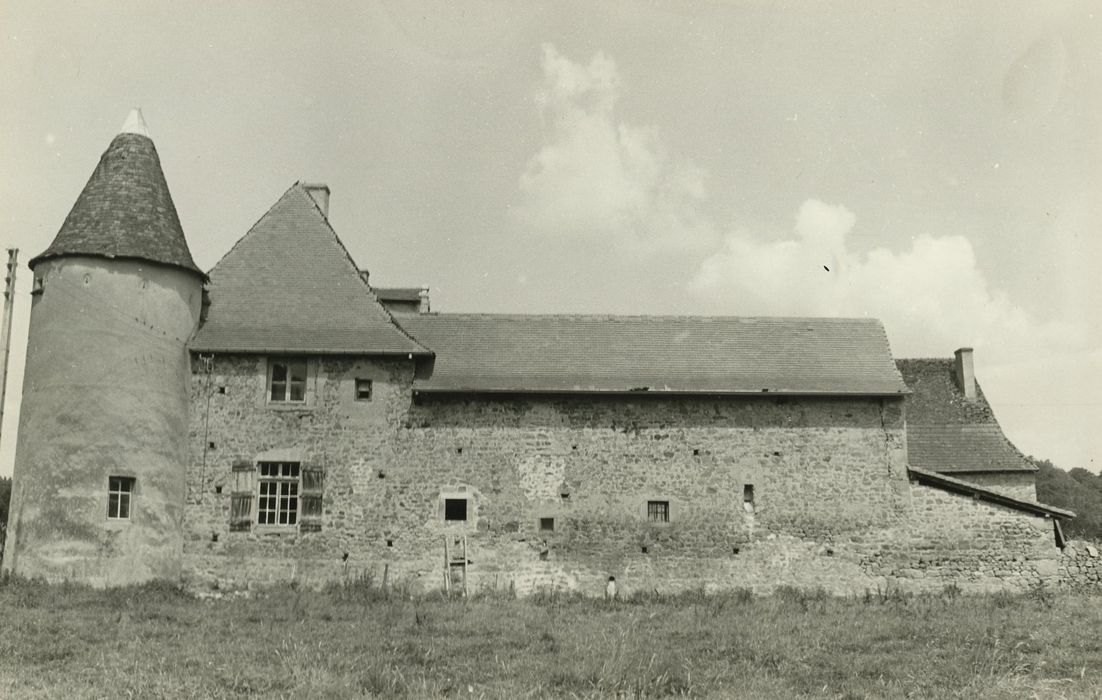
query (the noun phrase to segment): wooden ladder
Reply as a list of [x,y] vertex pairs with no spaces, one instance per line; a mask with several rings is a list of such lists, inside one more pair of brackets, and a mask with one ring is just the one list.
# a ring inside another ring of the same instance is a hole
[[451,594],[453,582],[453,571],[458,568],[462,584],[462,596],[467,597],[467,568],[468,564],[467,547],[467,536],[458,537],[449,535],[444,535],[444,556],[445,560],[444,575],[445,590],[447,594]]

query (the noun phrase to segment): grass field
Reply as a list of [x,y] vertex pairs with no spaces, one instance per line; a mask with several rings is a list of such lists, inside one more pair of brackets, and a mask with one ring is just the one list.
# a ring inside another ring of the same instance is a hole
[[286,588],[237,599],[195,600],[169,587],[153,586],[104,592],[73,586],[49,587],[16,580],[0,581],[0,698],[187,697],[663,697],[670,696],[762,698],[821,697],[1102,698],[1102,597],[1038,592],[1026,595],[961,596],[950,590],[935,596],[869,595],[845,600],[780,588],[774,596],[754,598],[744,591],[714,597],[698,594],[608,602],[550,595],[522,601],[499,595],[458,600],[390,594],[362,584],[317,593]]

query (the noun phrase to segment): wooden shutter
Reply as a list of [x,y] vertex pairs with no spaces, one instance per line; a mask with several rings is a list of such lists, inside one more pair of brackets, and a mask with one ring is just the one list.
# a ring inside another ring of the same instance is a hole
[[252,505],[256,491],[256,466],[253,462],[245,460],[238,460],[233,463],[234,487],[231,497],[230,531],[249,531],[253,522]]
[[324,471],[323,467],[317,464],[305,464],[301,471],[301,508],[300,531],[305,532],[316,532],[321,530],[323,510],[323,493]]

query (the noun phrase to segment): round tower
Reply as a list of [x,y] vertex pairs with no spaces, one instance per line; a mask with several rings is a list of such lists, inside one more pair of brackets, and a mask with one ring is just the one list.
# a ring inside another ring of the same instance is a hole
[[189,358],[185,344],[198,322],[205,276],[192,259],[152,141],[139,110],[134,110],[99,162],[51,245],[29,263],[33,276],[32,305],[7,541],[2,568],[19,575],[111,586],[180,576],[188,424]]

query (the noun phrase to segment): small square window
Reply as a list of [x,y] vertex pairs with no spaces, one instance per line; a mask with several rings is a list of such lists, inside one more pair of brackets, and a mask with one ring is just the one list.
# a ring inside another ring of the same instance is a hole
[[755,508],[755,497],[754,486],[751,484],[745,484],[743,490],[743,507],[745,512],[749,513],[753,513]]
[[445,521],[462,522],[467,521],[468,515],[468,500],[465,498],[447,498],[445,501],[445,510],[444,517]]
[[355,400],[360,401],[370,401],[372,398],[372,380],[368,379],[355,379]]
[[555,522],[553,517],[541,517],[539,520],[539,527],[540,531],[554,531],[555,527]]
[[307,363],[305,359],[299,358],[272,359],[269,364],[268,381],[268,393],[269,401],[273,403],[305,403],[305,399],[307,375]]
[[110,476],[109,480],[108,497],[108,519],[127,520],[131,518],[131,503],[136,479],[132,477]]
[[648,501],[647,513],[648,521],[655,522],[669,522],[669,501]]

